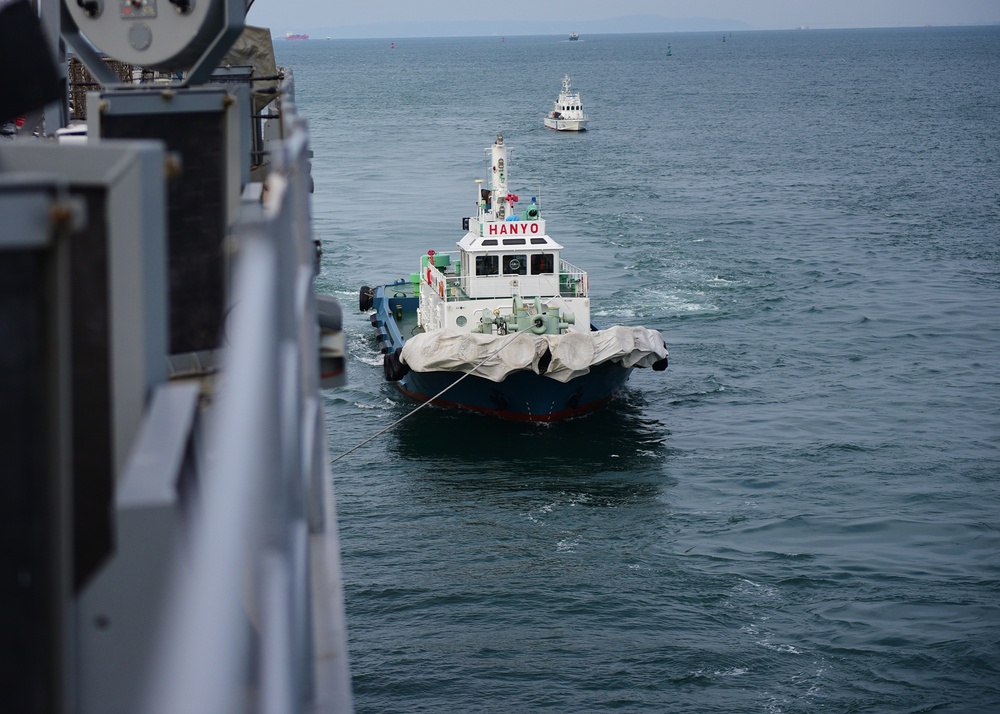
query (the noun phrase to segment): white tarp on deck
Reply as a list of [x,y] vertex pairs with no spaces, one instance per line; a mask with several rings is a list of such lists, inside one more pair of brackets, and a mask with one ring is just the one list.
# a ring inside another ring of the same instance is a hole
[[604,330],[587,332],[570,332],[559,335],[536,335],[529,332],[522,332],[505,335],[487,335],[449,330],[441,330],[415,335],[405,342],[401,356],[403,363],[416,372],[447,371],[469,372],[475,368],[475,375],[499,382],[513,371],[528,370],[538,373],[547,351],[551,359],[543,374],[563,383],[589,372],[591,367],[613,360],[627,367],[649,367],[668,356],[668,351],[659,332],[642,327],[615,326]]

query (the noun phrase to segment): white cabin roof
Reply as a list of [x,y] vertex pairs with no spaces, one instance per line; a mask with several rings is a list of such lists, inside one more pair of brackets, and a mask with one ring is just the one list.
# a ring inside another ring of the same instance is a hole
[[[563,250],[563,246],[546,234],[523,233],[518,227],[518,233],[500,232],[505,229],[511,229],[516,225],[523,226],[525,222],[492,222],[481,224],[485,235],[479,235],[479,224],[473,219],[470,223],[470,230],[457,244],[460,250],[469,253],[488,253],[514,249],[522,251],[533,251],[547,252]],[[490,226],[496,227],[497,233],[490,233]]]

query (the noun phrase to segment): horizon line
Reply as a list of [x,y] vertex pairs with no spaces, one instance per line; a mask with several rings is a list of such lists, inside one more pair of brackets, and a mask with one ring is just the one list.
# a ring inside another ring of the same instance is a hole
[[[585,33],[590,36],[627,35],[658,35],[729,33],[770,32],[810,32],[821,31],[907,29],[938,29],[1000,26],[999,20],[951,24],[876,25],[870,26],[810,26],[806,25],[793,27],[714,29],[697,30],[627,31],[598,31]],[[306,35],[306,39],[298,39],[294,41],[324,40],[339,39],[345,40],[392,39],[425,39],[517,37],[564,37],[567,33],[533,33],[521,32],[481,34],[415,35],[406,35],[338,36],[331,35],[312,37],[308,29],[304,32],[292,32],[291,34]],[[284,40],[287,36],[273,34],[273,30],[268,27],[273,39]]]

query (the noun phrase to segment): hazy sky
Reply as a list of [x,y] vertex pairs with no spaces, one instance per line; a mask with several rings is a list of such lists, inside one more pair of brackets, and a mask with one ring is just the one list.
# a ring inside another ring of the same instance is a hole
[[817,28],[949,25],[1000,22],[1000,0],[613,0],[574,0],[570,2],[539,2],[535,0],[506,0],[501,4],[463,0],[366,0],[347,2],[332,0],[255,0],[246,21],[251,24],[269,27],[277,35],[289,30],[306,31],[310,28],[348,26],[382,22],[487,21],[500,10],[504,21],[559,21],[570,28],[573,24],[630,15],[657,15],[672,19],[697,18],[733,20],[748,24],[755,29],[783,29],[805,26]]

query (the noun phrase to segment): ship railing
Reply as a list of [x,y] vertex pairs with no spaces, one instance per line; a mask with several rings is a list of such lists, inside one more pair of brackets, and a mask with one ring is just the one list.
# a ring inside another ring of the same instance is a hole
[[436,292],[439,298],[445,301],[463,300],[469,298],[463,286],[467,278],[461,274],[465,267],[459,264],[459,252],[435,252],[435,264],[431,265],[427,255],[421,266],[421,280],[428,284],[430,288]]
[[171,581],[166,586],[168,609],[160,626],[159,644],[142,710],[161,713],[251,711],[270,712],[317,711],[348,712],[352,711],[339,557],[322,396],[318,386],[317,318],[313,296],[314,252],[308,201],[310,182],[306,124],[295,114],[289,75],[282,86],[283,139],[271,145],[272,167],[261,201],[248,204],[230,239],[235,251],[233,281],[221,375],[206,420],[206,433],[197,492]]
[[450,276],[445,279],[446,290],[445,288],[445,301],[466,300],[470,299],[464,288],[463,280],[461,276]]
[[589,288],[587,272],[582,269],[565,260],[560,259],[559,278],[560,296],[565,297],[587,297]]
[[[3,563],[21,574],[7,588],[0,629],[18,655],[6,663],[11,685],[0,696],[5,711],[144,712],[351,712],[351,701],[338,547],[319,369],[308,138],[289,87],[282,89],[283,137],[274,143],[266,190],[251,182],[234,210],[234,228],[212,237],[233,256],[218,372],[168,380],[168,198],[163,143],[129,139],[64,145],[32,140],[0,143],[0,314],[4,314],[0,378],[0,434],[10,498],[0,499],[0,519],[18,534]],[[224,142],[225,162],[240,161],[238,142]]]

